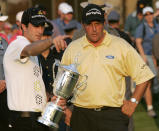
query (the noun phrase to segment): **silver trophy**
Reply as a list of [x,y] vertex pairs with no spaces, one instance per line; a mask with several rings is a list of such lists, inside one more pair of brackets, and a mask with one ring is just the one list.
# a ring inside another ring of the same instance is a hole
[[[53,76],[54,78],[53,89],[54,87],[53,92],[55,96],[56,94],[57,98],[55,102],[48,102],[43,112],[42,111],[42,116],[38,118],[38,122],[39,122],[45,125],[53,128],[57,128],[59,127],[58,124],[64,113],[63,108],[56,104],[59,102],[60,98],[63,98],[67,100],[72,94],[73,96],[74,91],[79,88],[85,84],[86,86],[86,82],[88,77],[85,75],[83,76],[78,73],[76,68],[76,64],[72,64],[68,66],[62,65],[61,65],[59,61],[55,61],[54,65],[53,66]],[[54,70],[56,64],[58,67],[58,71],[55,79],[55,75]],[[80,83],[78,82],[80,78],[83,78],[84,76],[84,78],[83,82]]]

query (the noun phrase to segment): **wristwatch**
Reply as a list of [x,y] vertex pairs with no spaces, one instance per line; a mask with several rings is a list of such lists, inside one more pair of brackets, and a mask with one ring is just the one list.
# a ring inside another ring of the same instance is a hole
[[131,98],[130,101],[137,104],[140,103],[135,99],[137,98]]

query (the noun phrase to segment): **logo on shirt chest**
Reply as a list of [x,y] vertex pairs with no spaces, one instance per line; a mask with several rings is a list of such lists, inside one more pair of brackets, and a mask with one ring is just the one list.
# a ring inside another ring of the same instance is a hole
[[116,58],[112,55],[106,55],[105,58],[109,59],[113,59]]

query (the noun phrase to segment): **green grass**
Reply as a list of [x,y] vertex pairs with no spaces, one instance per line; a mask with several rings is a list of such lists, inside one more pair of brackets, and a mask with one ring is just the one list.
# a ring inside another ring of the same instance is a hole
[[140,104],[138,106],[135,113],[134,114],[133,118],[134,118],[135,131],[159,131],[159,93],[157,94],[153,94],[153,100],[154,110],[157,112],[158,116],[157,118],[152,118],[147,115],[146,109],[146,105],[143,99]]

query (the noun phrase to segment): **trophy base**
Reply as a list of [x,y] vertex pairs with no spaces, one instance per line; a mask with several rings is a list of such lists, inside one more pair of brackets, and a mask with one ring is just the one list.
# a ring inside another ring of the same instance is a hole
[[39,117],[37,121],[43,124],[52,128],[57,128],[55,129],[59,128],[58,124],[52,122],[52,121],[44,119],[41,117]]

